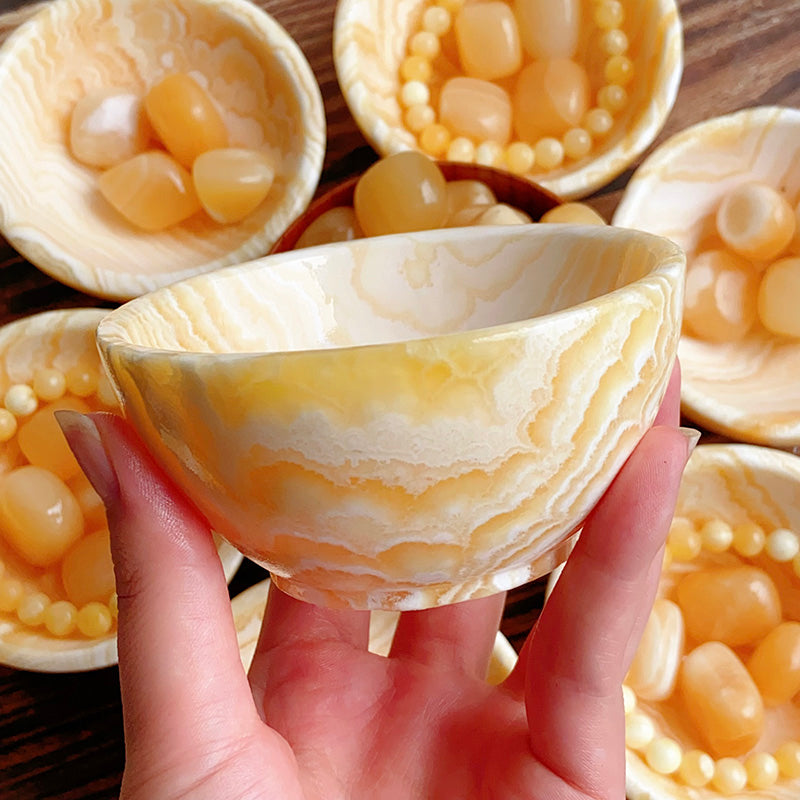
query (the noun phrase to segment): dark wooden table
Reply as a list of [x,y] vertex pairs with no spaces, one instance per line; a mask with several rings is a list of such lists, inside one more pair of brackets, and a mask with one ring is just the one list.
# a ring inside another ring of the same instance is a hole
[[[0,800],[82,800],[114,798],[117,794],[123,763],[121,712],[117,668],[76,675],[40,675],[0,667]],[[800,0],[679,0],[685,30],[685,69],[678,101],[658,141],[701,120],[754,105],[776,104],[800,107]],[[314,69],[322,90],[328,122],[328,147],[320,191],[363,170],[376,157],[355,126],[336,83],[330,44],[335,0],[262,0],[261,4],[276,17],[299,42]],[[0,237],[0,324],[46,309],[103,305],[97,301],[55,282],[19,257]],[[518,650],[537,616],[543,599],[543,580],[510,592],[502,629]],[[589,200],[607,219],[612,215],[633,168]],[[0,0],[0,39],[31,12],[29,3]],[[231,589],[234,594],[265,576],[259,568],[247,563],[235,578]]]

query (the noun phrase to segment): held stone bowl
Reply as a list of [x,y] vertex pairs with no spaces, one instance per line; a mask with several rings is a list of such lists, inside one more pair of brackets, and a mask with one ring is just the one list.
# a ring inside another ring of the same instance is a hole
[[270,570],[278,586],[295,596],[325,605],[406,610],[446,604],[511,588],[552,569],[565,555],[570,540],[656,415],[674,362],[680,326],[685,261],[682,252],[670,241],[639,232],[553,225],[447,230],[374,238],[281,254],[182,282],[133,301],[108,315],[97,329],[101,354],[123,399],[124,411],[156,458],[224,538]]
[[[14,32],[0,49],[0,233],[33,264],[57,280],[93,295],[122,301],[189,276],[262,256],[312,198],[322,168],[326,134],[322,97],[315,77],[299,47],[282,27],[256,4],[243,0],[53,0]],[[125,221],[100,195],[96,185],[101,172],[76,161],[69,150],[69,122],[76,102],[93,90],[120,86],[141,95],[165,76],[185,71],[206,88],[226,121],[231,146],[257,149],[268,155],[276,165],[275,181],[264,203],[239,223],[221,226],[201,211],[181,224],[157,233],[142,232]]]

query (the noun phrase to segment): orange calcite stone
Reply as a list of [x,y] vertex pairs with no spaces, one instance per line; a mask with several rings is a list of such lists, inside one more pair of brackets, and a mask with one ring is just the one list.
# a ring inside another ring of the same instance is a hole
[[581,0],[515,0],[514,7],[523,46],[530,57],[534,59],[544,59],[572,58],[577,51],[581,22]]
[[469,77],[456,77],[447,81],[442,88],[439,100],[439,119],[451,132],[454,137],[464,136],[478,142],[491,141],[504,145],[509,141],[511,135],[512,113],[511,99],[505,90],[491,82]]
[[66,441],[54,415],[54,411],[65,409],[86,413],[90,411],[89,406],[79,398],[65,397],[52,404],[39,409],[20,426],[18,433],[18,443],[23,454],[31,464],[49,470],[66,482],[80,473],[80,467]]
[[513,122],[517,135],[523,140],[533,144],[543,137],[552,136],[557,138],[580,123],[588,109],[590,90],[588,75],[582,66],[569,59],[558,59],[551,61],[536,61],[527,66],[518,74],[513,95]]
[[354,197],[354,206],[357,219],[366,236],[373,236],[439,228],[444,224],[447,213],[446,181],[437,165],[424,155],[415,151],[405,151],[378,161],[364,173],[356,185]]
[[115,581],[110,546],[109,530],[102,529],[82,537],[71,548],[64,558],[61,567],[62,580],[67,596],[78,608],[92,601],[105,603],[115,590]]
[[188,218],[200,210],[200,205],[189,173],[166,153],[159,151],[150,151],[109,169],[98,178],[98,188],[107,201],[130,222],[140,229],[153,232],[165,229]]
[[778,706],[791,700],[800,690],[800,623],[791,621],[782,623],[772,630],[758,645],[747,662],[747,667],[767,706]]
[[743,257],[758,260],[769,260],[778,257],[792,240],[795,230],[795,215],[788,201],[777,191],[766,184],[754,182],[743,184],[735,188],[724,197],[717,212],[716,221],[718,231],[725,244]]
[[745,336],[756,320],[759,274],[747,260],[723,250],[711,250],[699,254],[692,259],[687,271],[684,307],[684,322],[689,332],[705,340],[719,342],[736,341]]
[[363,237],[363,233],[357,221],[354,209],[350,207],[338,207],[329,209],[308,225],[296,243],[295,249],[309,247],[343,241],[349,241]]
[[783,258],[770,265],[764,273],[759,286],[757,303],[759,320],[768,330],[777,335],[800,338],[800,315],[797,310],[800,303],[800,258]]
[[152,87],[145,98],[145,109],[156,134],[176,160],[189,169],[199,155],[209,150],[228,147],[228,133],[223,118],[208,93],[189,74],[177,73],[168,76]]
[[676,599],[683,612],[687,632],[690,638],[698,642],[718,641],[732,647],[755,643],[780,623],[782,613],[780,597],[773,582],[766,572],[753,566],[744,565],[740,566],[710,568],[689,573],[676,586]]
[[83,533],[84,521],[79,505],[65,483],[52,473],[37,466],[27,465],[11,471],[0,478],[0,534],[17,553],[32,566],[47,567],[57,562]]
[[455,32],[460,61],[466,75],[486,80],[493,80],[506,77],[515,73],[522,66],[522,51],[516,19],[511,9],[506,3],[494,0],[490,2],[482,2],[464,6],[456,17],[455,24]]
[[224,148],[205,152],[198,156],[192,168],[192,176],[199,201],[207,213],[217,222],[226,224],[240,221],[256,209],[266,197],[274,181],[275,170],[270,158],[263,151],[235,148]]
[[135,93],[125,89],[109,88],[90,92],[77,102],[73,110],[70,125],[70,149],[75,158],[85,164],[96,167],[109,167],[122,162],[145,150],[152,134],[152,130],[145,115],[141,97]]
[[448,181],[446,188],[448,207],[448,219],[463,209],[474,206],[484,206],[493,205],[497,202],[494,193],[490,187],[481,181],[465,179],[461,180]]
[[711,641],[701,645],[684,657],[680,670],[678,685],[686,711],[711,753],[717,758],[743,755],[755,746],[761,736],[764,725],[764,706],[757,687],[737,655],[729,647],[719,642]]

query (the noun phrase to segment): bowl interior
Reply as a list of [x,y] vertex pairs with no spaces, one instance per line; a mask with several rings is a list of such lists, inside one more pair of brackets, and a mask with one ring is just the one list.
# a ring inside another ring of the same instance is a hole
[[[263,255],[312,196],[320,172],[325,140],[324,120],[318,87],[303,55],[281,27],[256,6],[243,0],[183,0],[180,4],[163,0],[56,0],[11,36],[0,54],[0,88],[5,110],[0,120],[0,181],[7,189],[0,201],[0,224],[8,240],[31,261],[60,280],[106,297],[130,297],[198,271]],[[221,111],[229,132],[231,145],[267,151],[276,165],[276,180],[264,204],[238,224],[221,226],[202,213],[167,231],[145,235],[127,224],[101,198],[95,186],[99,172],[76,161],[68,150],[69,119],[75,103],[91,89],[124,86],[142,94],[159,79],[174,72],[188,72],[208,90]]]
[[[625,110],[615,117],[616,123],[611,133],[585,158],[546,173],[533,171],[530,176],[543,186],[566,200],[586,196],[623,171],[654,140],[675,100],[682,72],[682,28],[675,0],[622,0],[625,13],[624,27],[630,42],[628,54],[634,62],[636,77],[629,86],[630,100]],[[397,99],[400,88],[399,67],[406,54],[407,41],[418,25],[427,4],[422,0],[377,0],[368,4],[357,0],[339,0],[334,31],[334,57],[338,78],[348,105],[364,135],[381,155],[418,147],[416,137],[403,124],[403,111]],[[592,98],[603,84],[602,73],[604,57],[595,40],[584,31],[582,45],[592,85]]]
[[[101,340],[140,348],[195,353],[256,353],[309,350],[383,344],[490,329],[484,336],[503,335],[495,329],[554,314],[591,301],[613,302],[613,292],[648,277],[658,283],[658,270],[674,268],[679,252],[664,240],[609,228],[575,228],[568,226],[517,226],[434,231],[361,240],[286,253],[184,282],[133,301],[113,314],[101,325]],[[570,321],[553,322],[555,330],[569,329]],[[548,324],[544,318],[530,324]]]
[[[764,182],[781,191],[793,205],[800,201],[800,110],[766,107],[741,112],[698,124],[668,141],[644,163],[631,182],[613,220],[615,225],[640,229],[670,238],[684,249],[690,262],[695,253],[722,246],[714,227],[714,216],[721,199],[735,186],[752,181]],[[746,441],[784,446],[800,442],[800,343],[769,334],[757,324],[743,340],[729,343],[712,343],[683,334],[679,349],[683,378],[682,398],[686,414],[713,430]]]

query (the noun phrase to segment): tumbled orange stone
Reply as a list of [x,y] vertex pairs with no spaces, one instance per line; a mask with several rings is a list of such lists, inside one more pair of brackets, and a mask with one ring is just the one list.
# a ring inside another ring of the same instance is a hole
[[110,535],[108,529],[101,529],[85,536],[78,540],[65,555],[61,567],[62,580],[67,596],[78,608],[90,602],[106,602],[115,589],[115,582],[110,545]]
[[30,464],[8,472],[0,480],[0,535],[28,563],[37,567],[47,567],[57,562],[83,533],[84,521],[78,502],[64,482],[47,470]]
[[91,91],[75,104],[70,122],[70,149],[75,158],[85,164],[97,167],[109,167],[122,162],[145,150],[152,133],[140,96],[130,90],[113,88]]
[[197,157],[192,168],[192,176],[199,201],[207,213],[217,222],[227,224],[240,221],[254,211],[266,197],[274,181],[275,172],[271,159],[262,151],[238,148],[224,148],[205,152]]
[[767,706],[778,706],[791,700],[800,690],[800,622],[789,621],[782,623],[772,630],[758,645],[747,662],[747,668],[758,688]]
[[192,77],[184,73],[177,73],[168,76],[152,87],[145,97],[145,109],[156,134],[176,160],[184,166],[190,169],[197,156],[209,150],[228,147],[228,132],[222,117],[210,96]]
[[342,241],[349,241],[363,237],[363,232],[359,225],[353,208],[344,206],[332,208],[322,214],[309,224],[297,241],[294,249],[298,249]]
[[512,109],[510,97],[504,89],[490,82],[470,77],[455,77],[447,81],[442,88],[439,99],[439,119],[450,131],[454,137],[467,137],[477,142],[492,141],[502,145],[506,144],[511,137]]
[[149,151],[106,171],[98,179],[98,188],[107,201],[132,224],[145,231],[160,231],[185,220],[201,209],[190,174],[170,156],[160,151]]
[[797,310],[800,305],[800,258],[794,257],[780,259],[772,263],[764,272],[758,290],[758,314],[762,324],[771,332],[777,335],[800,338],[800,315]]
[[354,206],[357,219],[366,236],[373,236],[438,228],[443,226],[447,213],[446,181],[437,165],[427,157],[415,151],[404,151],[378,161],[363,174],[355,187]]
[[523,46],[530,57],[539,60],[548,60],[560,58],[572,58],[577,51],[581,22],[581,0],[515,0],[514,9]]
[[569,59],[557,59],[552,61],[536,61],[527,66],[518,74],[513,95],[513,120],[516,133],[522,140],[535,144],[540,138],[550,136],[558,138],[568,130],[579,125],[588,108],[590,91],[588,75],[582,66]]
[[493,0],[489,2],[483,2],[465,5],[458,14],[455,21],[455,33],[461,65],[468,76],[488,80],[500,79],[514,74],[522,65],[522,51],[516,19],[510,7],[504,2]]
[[782,613],[780,597],[774,583],[766,572],[754,566],[743,565],[727,567],[717,567],[691,572],[681,579],[676,588],[676,601],[683,611],[687,634],[697,642],[718,641],[732,647],[755,643],[780,623]]
[[39,409],[20,426],[18,433],[18,443],[23,454],[31,464],[47,469],[66,482],[80,473],[80,467],[67,442],[53,413],[57,410],[73,410],[82,413],[90,412],[90,408],[84,401],[74,397],[63,397],[55,402]]
[[678,688],[688,715],[710,751],[717,758],[742,755],[754,747],[760,738],[764,725],[764,709],[762,699],[755,684],[737,655],[729,647],[719,642],[711,641],[697,647],[684,657],[679,673]]
[[684,323],[689,333],[706,340],[716,342],[737,341],[744,337],[751,328],[757,317],[757,302],[759,282],[759,274],[750,262],[724,250],[710,250],[698,254],[691,260],[687,271],[684,306]]

